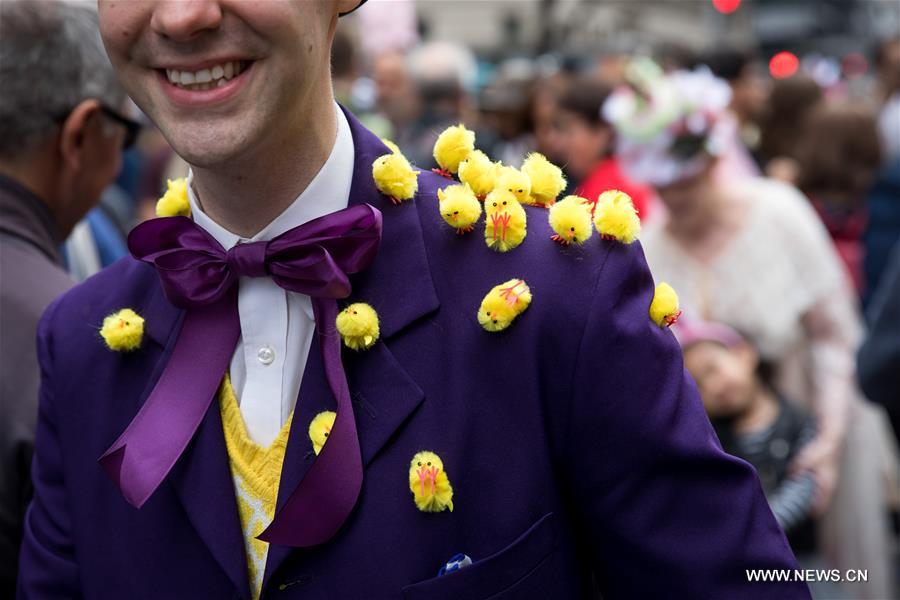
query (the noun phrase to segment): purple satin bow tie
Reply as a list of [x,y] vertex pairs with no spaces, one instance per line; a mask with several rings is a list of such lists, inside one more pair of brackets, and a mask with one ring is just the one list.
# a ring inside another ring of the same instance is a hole
[[352,293],[348,275],[365,269],[375,257],[381,237],[381,212],[365,203],[315,219],[265,242],[240,243],[226,252],[213,237],[187,217],[156,218],[136,226],[127,239],[132,256],[155,266],[169,302],[188,310],[171,356],[150,396],[123,433],[98,460],[131,505],[140,508],[167,475],[195,433],[214,398],[240,336],[237,296],[239,277],[270,277],[282,288],[311,296],[327,380],[337,403],[337,415],[328,440],[306,474],[259,540],[303,548],[325,542],[336,533],[355,505],[362,483],[362,462],[348,385],[340,357],[340,338],[336,330],[337,298],[346,298]]

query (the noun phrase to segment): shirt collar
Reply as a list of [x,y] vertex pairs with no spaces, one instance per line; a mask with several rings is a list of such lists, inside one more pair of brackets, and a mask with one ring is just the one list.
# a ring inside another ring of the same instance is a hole
[[329,156],[308,186],[285,210],[258,233],[248,240],[229,231],[211,219],[200,207],[192,187],[193,171],[188,172],[188,197],[194,222],[212,235],[226,251],[240,241],[252,241],[269,240],[293,228],[316,218],[338,211],[347,207],[353,172],[355,151],[352,135],[345,115],[335,102],[337,129],[335,141]]

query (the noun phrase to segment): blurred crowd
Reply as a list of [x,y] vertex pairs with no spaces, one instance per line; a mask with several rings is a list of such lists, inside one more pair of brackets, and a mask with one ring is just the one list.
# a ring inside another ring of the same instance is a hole
[[[406,14],[379,15],[374,6],[338,26],[332,57],[335,96],[377,134],[394,142],[417,168],[436,168],[432,150],[440,131],[460,122],[476,132],[477,147],[504,165],[520,166],[528,153],[538,151],[564,170],[568,193],[591,199],[612,188],[630,195],[643,222],[642,244],[656,280],[669,282],[679,293],[684,314],[674,329],[723,448],[755,465],[774,512],[804,567],[866,570],[869,581],[860,584],[812,583],[817,598],[896,598],[900,499],[897,450],[900,410],[900,38],[872,42],[865,74],[850,68],[825,82],[802,56],[795,73],[771,75],[768,57],[750,48],[715,47],[696,53],[684,48],[566,58],[555,55],[487,59],[456,43],[430,40],[411,27],[389,38],[362,35],[378,26],[365,19],[412,19]],[[152,215],[167,181],[188,173],[166,142],[116,86],[101,48],[84,49],[88,21],[49,22],[33,10],[4,15],[0,57],[0,183],[3,343],[2,350],[3,422],[26,423],[2,434],[3,444],[23,444],[17,464],[3,464],[2,481],[20,481],[18,511],[27,504],[28,418],[7,420],[13,409],[6,399],[37,392],[19,358],[34,342],[17,308],[28,304],[37,314],[55,294],[125,255],[127,231]],[[654,81],[676,81],[680,74],[693,74],[699,98],[677,118],[665,118],[667,95],[656,95]],[[72,279],[38,275],[42,289],[23,288],[15,282],[37,277],[23,244],[62,264]],[[2,569],[7,569],[22,514],[0,511]],[[66,29],[58,44],[35,54],[32,39],[54,39],[49,30]],[[649,128],[634,111],[655,105],[660,122]],[[75,60],[92,78],[70,77]]]

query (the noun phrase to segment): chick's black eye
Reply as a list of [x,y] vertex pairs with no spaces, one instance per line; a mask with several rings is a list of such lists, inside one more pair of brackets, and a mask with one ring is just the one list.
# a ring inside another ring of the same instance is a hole
[[519,189],[518,192],[518,193],[522,193],[523,191],[523,189]]
[[509,193],[510,192],[513,192],[513,189],[512,188],[508,188]]
[[418,463],[417,461],[417,466],[420,466],[421,468],[422,464],[420,460]]
[[493,207],[495,207],[498,205],[496,204],[498,203],[494,202],[492,203]]
[[576,228],[572,227],[571,226],[570,231],[574,232],[576,230],[574,229]]
[[329,432],[325,431],[323,435],[327,438],[329,436]]
[[427,466],[430,466],[428,467],[432,466],[432,464],[429,460],[429,462],[427,462]]
[[503,201],[502,203],[504,206],[507,205],[507,201]]

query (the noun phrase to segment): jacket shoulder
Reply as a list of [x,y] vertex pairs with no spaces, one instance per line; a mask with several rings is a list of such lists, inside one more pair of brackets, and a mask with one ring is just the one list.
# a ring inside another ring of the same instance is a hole
[[602,238],[596,232],[582,245],[563,246],[551,239],[554,233],[549,223],[549,210],[540,207],[524,206],[527,222],[525,239],[519,246],[505,253],[497,252],[489,248],[485,241],[484,214],[471,233],[460,235],[442,219],[438,207],[437,191],[456,182],[430,172],[422,172],[419,176],[419,192],[415,200],[419,214],[433,277],[483,287],[482,294],[495,285],[514,277],[524,278],[534,291],[552,299],[550,306],[584,306],[592,301],[597,290],[604,291],[604,282],[616,280],[619,286],[632,277],[652,281],[640,241],[627,244]]
[[152,306],[160,306],[158,300],[162,293],[158,278],[153,268],[129,256],[125,256],[89,278],[73,287],[53,301],[44,312],[38,329],[39,337],[51,336],[63,352],[69,349],[78,354],[84,353],[85,349],[95,346],[99,349],[104,349],[99,333],[105,316],[123,308],[131,308],[141,315]]

